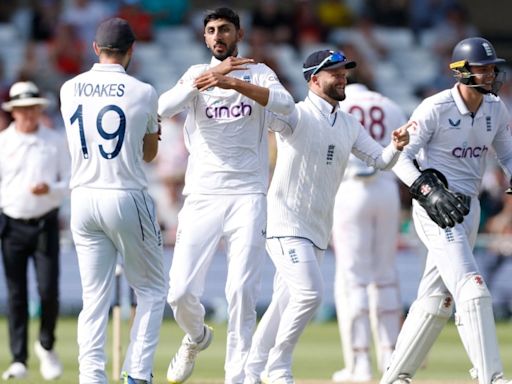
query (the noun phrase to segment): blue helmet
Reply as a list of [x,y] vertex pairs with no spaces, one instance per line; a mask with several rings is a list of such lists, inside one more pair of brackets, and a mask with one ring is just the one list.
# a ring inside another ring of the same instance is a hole
[[453,49],[450,69],[454,70],[456,79],[463,84],[474,87],[479,91],[483,93],[491,93],[496,94],[503,83],[505,74],[496,67],[496,78],[491,91],[488,91],[480,86],[475,84],[473,79],[474,75],[471,73],[470,66],[482,66],[492,64],[500,64],[505,62],[505,60],[497,57],[496,52],[492,44],[487,40],[481,37],[472,37],[460,41]]

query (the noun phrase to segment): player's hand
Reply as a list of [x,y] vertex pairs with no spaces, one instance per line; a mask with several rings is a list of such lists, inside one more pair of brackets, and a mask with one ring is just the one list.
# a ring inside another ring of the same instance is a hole
[[410,140],[408,129],[414,125],[416,123],[412,122],[408,122],[408,123],[392,131],[391,136],[392,134],[392,141],[394,146],[397,150],[402,151],[405,146],[409,143],[409,138]]
[[214,67],[211,68],[204,73],[217,73],[223,75],[225,75],[233,71],[238,70],[244,70],[248,69],[247,64],[253,64],[256,62],[252,59],[248,58],[236,57],[230,56]]
[[194,84],[199,91],[203,91],[209,88],[213,87],[217,87],[225,89],[234,89],[237,79],[217,73],[211,73],[213,72],[208,73],[204,73],[194,80]]
[[38,183],[32,186],[31,188],[31,192],[35,195],[43,195],[48,193],[49,191],[49,185],[43,182],[42,183]]
[[471,199],[469,196],[449,190],[439,177],[440,171],[429,169],[422,172],[421,174],[410,187],[410,191],[412,195],[420,204],[433,221],[442,228],[453,227],[458,223],[463,223],[464,217],[470,212]]

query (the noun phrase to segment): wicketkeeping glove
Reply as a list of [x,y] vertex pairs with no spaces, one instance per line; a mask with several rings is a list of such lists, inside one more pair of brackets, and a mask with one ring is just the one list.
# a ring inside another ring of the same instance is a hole
[[431,219],[442,228],[453,227],[458,223],[463,222],[464,218],[469,212],[471,198],[461,193],[452,192],[441,179],[447,180],[440,172],[434,169],[427,169],[418,177],[410,187],[410,191],[413,196],[425,210]]

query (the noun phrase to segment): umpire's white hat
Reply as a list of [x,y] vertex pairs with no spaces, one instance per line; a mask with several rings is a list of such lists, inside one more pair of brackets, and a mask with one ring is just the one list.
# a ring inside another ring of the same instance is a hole
[[9,92],[9,101],[2,103],[2,109],[8,112],[12,111],[12,107],[25,107],[37,105],[40,105],[44,107],[48,106],[49,100],[40,96],[39,89],[33,82],[27,81],[25,82],[17,82],[12,85]]

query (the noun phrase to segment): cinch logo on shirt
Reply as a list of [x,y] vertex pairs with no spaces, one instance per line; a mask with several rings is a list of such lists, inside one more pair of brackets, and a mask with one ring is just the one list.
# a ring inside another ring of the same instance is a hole
[[488,147],[484,145],[483,147],[478,146],[474,147],[457,147],[452,150],[452,155],[457,158],[478,158],[483,156],[487,153],[488,149]]
[[237,117],[244,116],[250,116],[252,113],[252,106],[243,102],[239,105],[227,106],[209,106],[205,108],[205,113],[208,118],[213,118],[217,119]]

